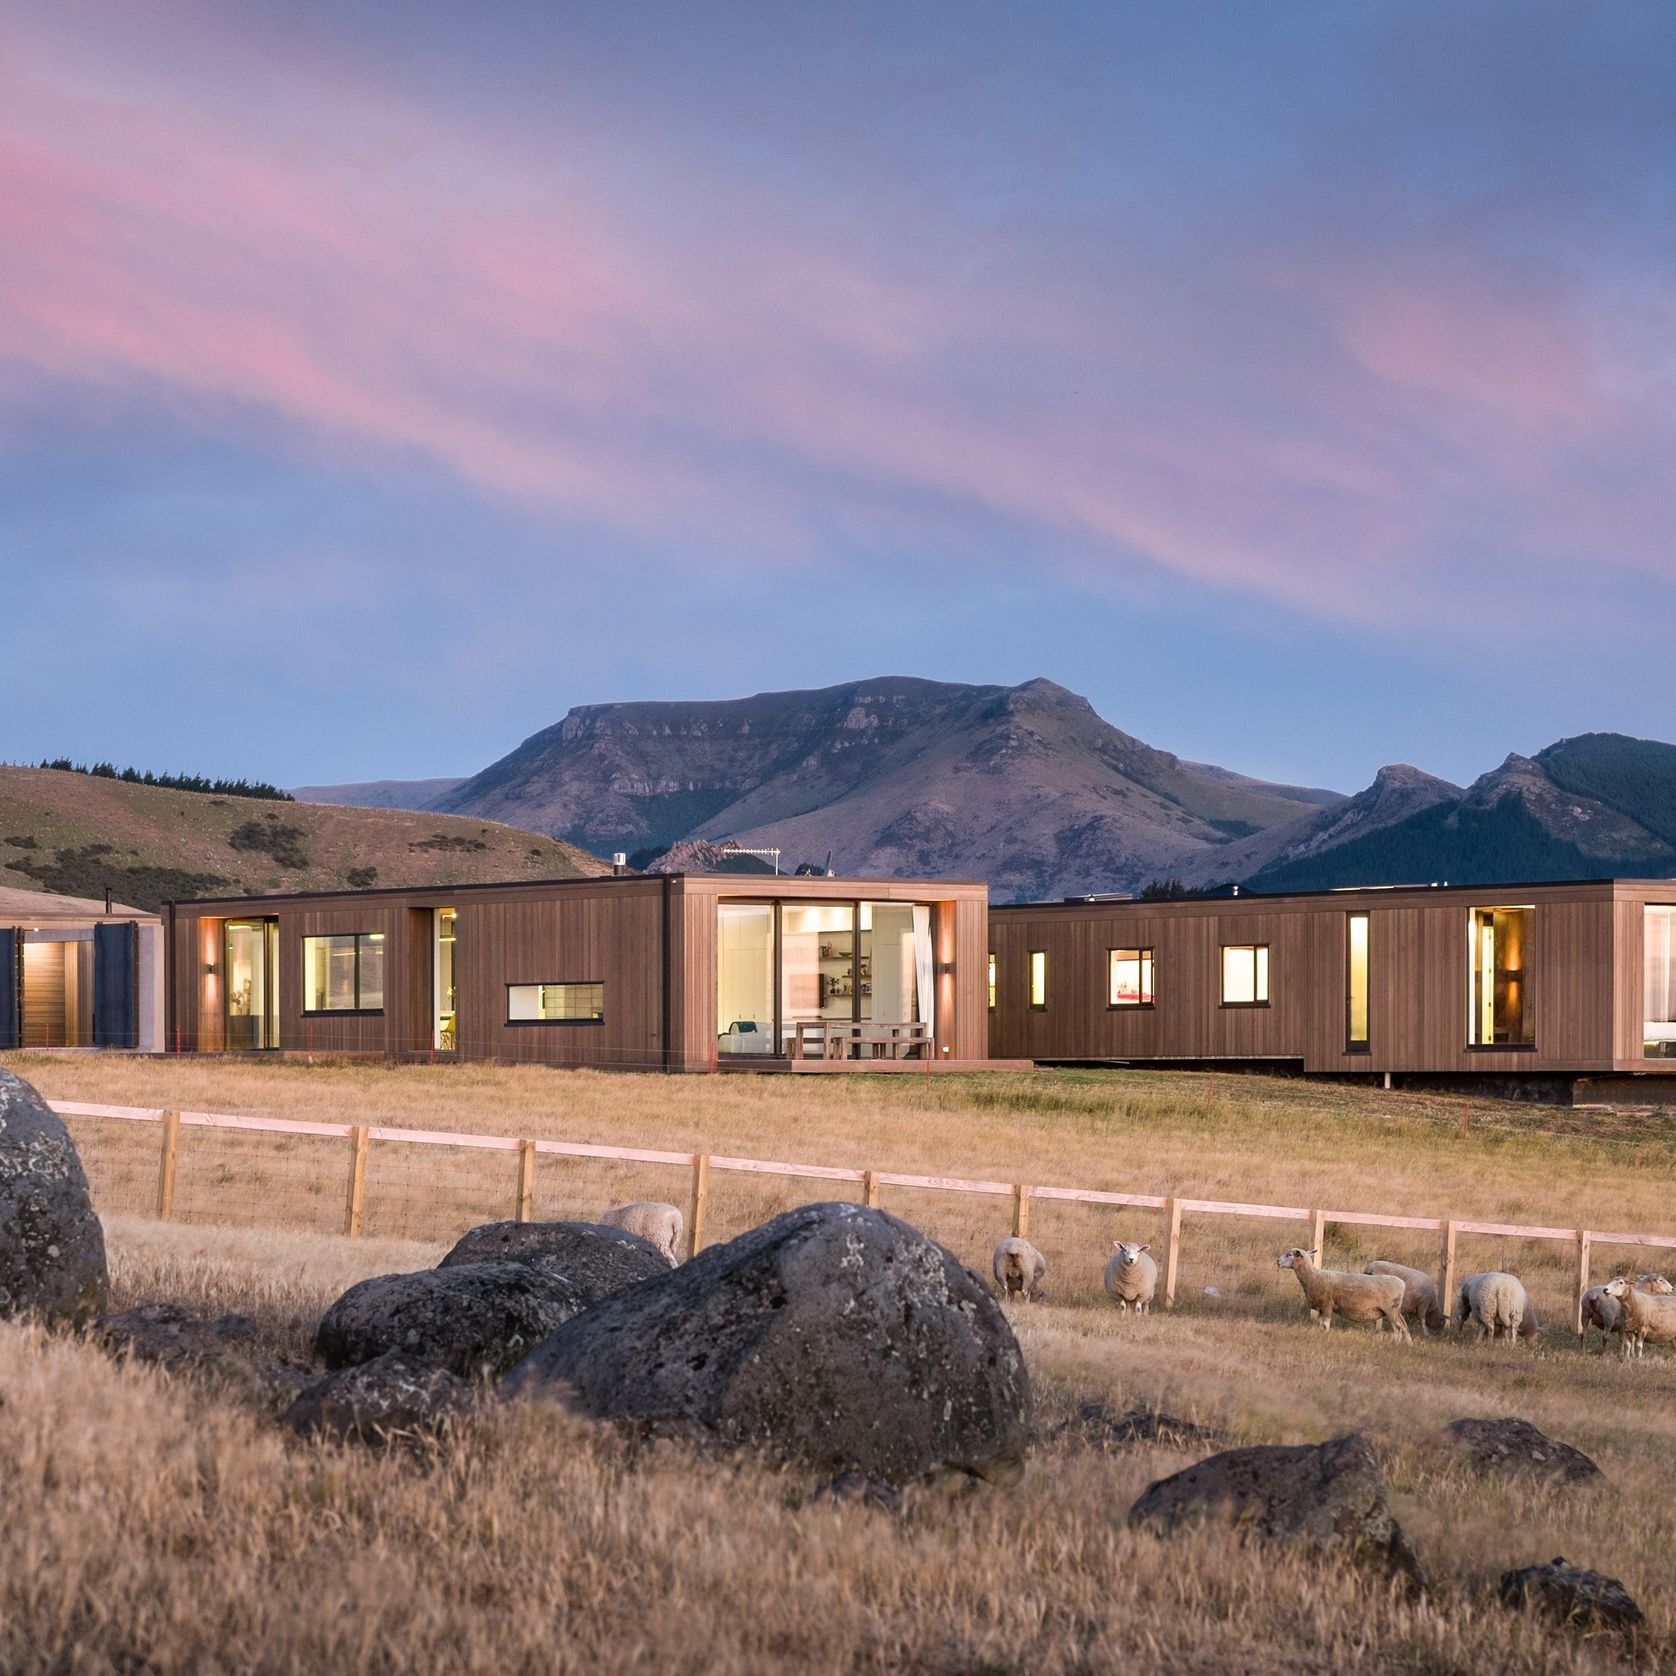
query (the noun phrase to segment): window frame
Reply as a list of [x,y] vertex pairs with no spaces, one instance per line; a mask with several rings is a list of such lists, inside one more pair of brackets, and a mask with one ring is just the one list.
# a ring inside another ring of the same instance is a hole
[[[1253,941],[1220,944],[1219,979],[1220,1007],[1231,1010],[1253,1010],[1269,1008],[1271,1003],[1270,943]],[[1227,957],[1229,951],[1250,950],[1252,957],[1252,993],[1258,997],[1258,978],[1260,969],[1262,981],[1260,997],[1248,1001],[1228,1000]],[[1260,952],[1263,959],[1257,960]]]
[[[561,980],[506,981],[506,1015],[503,1022],[507,1028],[538,1027],[597,1027],[605,1024],[605,983],[603,979]],[[548,988],[589,988],[598,990],[600,1010],[597,1016],[585,1017],[557,1018],[548,1017],[514,1018],[510,1016],[511,992],[516,989],[544,990]]]
[[[305,1003],[301,1010],[302,1018],[380,1017],[386,1013],[384,1000],[387,973],[381,970],[380,989],[380,1005],[373,1007],[362,1005],[362,943],[374,940],[387,947],[387,934],[381,931],[305,933],[301,938],[301,961]],[[344,938],[352,938],[354,942],[354,984],[355,1005],[347,1007],[312,1007],[307,1005],[309,981],[309,943],[327,943]],[[381,958],[386,949],[381,948]]]
[[[1107,949],[1107,1010],[1124,1013],[1157,1010],[1157,960],[1155,946],[1136,946],[1123,948],[1113,947]],[[1132,956],[1138,969],[1137,984],[1143,994],[1149,994],[1149,998],[1130,1001],[1116,999],[1115,991],[1115,969],[1120,955]]]
[[[1371,1054],[1371,1016],[1372,1006],[1371,957],[1372,945],[1370,912],[1364,910],[1349,910],[1345,916],[1345,1051],[1347,1055]],[[1354,1034],[1354,998],[1353,965],[1355,954],[1352,927],[1358,919],[1364,924],[1363,983],[1364,1035],[1359,1038]]]
[[[1032,949],[1028,951],[1027,972],[1027,995],[1029,1010],[1035,1012],[1045,1012],[1048,1007],[1048,952],[1044,949]],[[1041,1000],[1035,999],[1039,991]]]

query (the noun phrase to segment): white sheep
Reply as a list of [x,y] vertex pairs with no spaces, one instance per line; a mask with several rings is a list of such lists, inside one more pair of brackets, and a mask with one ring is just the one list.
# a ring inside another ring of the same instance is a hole
[[664,1255],[672,1266],[678,1265],[685,1232],[685,1218],[679,1207],[665,1202],[635,1202],[614,1207],[603,1212],[598,1219],[601,1224],[618,1228],[646,1239]]
[[1620,1311],[1618,1325],[1623,1338],[1623,1358],[1642,1357],[1646,1343],[1676,1343],[1676,1298],[1642,1290],[1623,1277],[1618,1277],[1607,1283],[1604,1294],[1616,1301]]
[[[1606,1338],[1617,1329],[1621,1312],[1618,1300],[1607,1293],[1606,1283],[1591,1286],[1584,1292],[1581,1302],[1579,1338],[1585,1341],[1590,1327],[1598,1328],[1603,1336],[1599,1349],[1604,1352]],[[1636,1276],[1632,1284],[1636,1289],[1658,1295],[1671,1295],[1676,1289],[1664,1275],[1648,1273]]]
[[1026,1239],[1015,1236],[1004,1239],[996,1246],[993,1257],[993,1271],[996,1283],[1003,1297],[1018,1293],[1028,1302],[1037,1300],[1039,1286],[1047,1271],[1046,1259],[1040,1251]]
[[1316,1314],[1323,1329],[1330,1329],[1335,1312],[1348,1320],[1360,1322],[1384,1322],[1404,1343],[1412,1340],[1402,1310],[1405,1288],[1401,1278],[1391,1275],[1373,1275],[1316,1268],[1308,1251],[1295,1247],[1277,1258],[1277,1267],[1290,1268],[1298,1278],[1311,1311]]
[[1447,1326],[1447,1318],[1442,1309],[1437,1285],[1428,1274],[1415,1268],[1388,1260],[1373,1260],[1366,1264],[1363,1272],[1367,1274],[1392,1276],[1404,1282],[1402,1310],[1405,1317],[1413,1316],[1420,1324],[1425,1335],[1441,1334]]
[[1455,1328],[1462,1331],[1469,1316],[1475,1324],[1478,1340],[1505,1336],[1516,1339],[1534,1339],[1540,1334],[1540,1327],[1526,1289],[1517,1276],[1503,1271],[1486,1271],[1467,1276],[1460,1282],[1453,1317]]
[[1147,1313],[1156,1290],[1157,1266],[1149,1254],[1149,1246],[1130,1242],[1114,1242],[1113,1251],[1104,1268],[1104,1286],[1108,1295],[1121,1311],[1127,1313],[1131,1306],[1139,1313]]

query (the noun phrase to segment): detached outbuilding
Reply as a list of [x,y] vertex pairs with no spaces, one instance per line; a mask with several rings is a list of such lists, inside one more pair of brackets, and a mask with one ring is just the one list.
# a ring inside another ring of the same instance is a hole
[[123,904],[0,887],[0,1048],[118,1048],[154,1052],[163,1047],[165,945],[161,917]]

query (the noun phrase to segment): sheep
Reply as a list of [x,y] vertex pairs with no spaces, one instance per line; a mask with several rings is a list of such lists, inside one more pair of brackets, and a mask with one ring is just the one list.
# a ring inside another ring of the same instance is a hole
[[1479,1341],[1501,1335],[1517,1339],[1535,1339],[1541,1330],[1526,1289],[1517,1276],[1501,1271],[1485,1271],[1465,1277],[1459,1284],[1453,1319],[1456,1330],[1463,1330],[1469,1317],[1473,1320]]
[[[1599,1349],[1604,1353],[1607,1337],[1618,1329],[1620,1309],[1617,1299],[1608,1295],[1605,1283],[1589,1287],[1584,1293],[1581,1301],[1579,1341],[1586,1341],[1588,1330],[1592,1327],[1598,1328],[1603,1335]],[[1676,1289],[1664,1276],[1657,1274],[1642,1274],[1635,1277],[1633,1284],[1636,1289],[1659,1295],[1671,1295]]]
[[1622,1276],[1607,1283],[1604,1293],[1619,1305],[1619,1327],[1623,1340],[1623,1358],[1642,1357],[1646,1343],[1676,1343],[1676,1298],[1641,1290]]
[[1128,1242],[1114,1242],[1113,1252],[1104,1269],[1104,1286],[1108,1295],[1122,1312],[1127,1313],[1132,1305],[1138,1313],[1147,1313],[1155,1292],[1157,1279],[1157,1264],[1148,1254],[1150,1246]]
[[1370,1275],[1393,1276],[1404,1281],[1403,1313],[1405,1317],[1412,1315],[1421,1324],[1424,1335],[1441,1334],[1447,1326],[1447,1318],[1442,1310],[1437,1285],[1425,1272],[1389,1260],[1374,1260],[1366,1264],[1363,1272]]
[[1322,1329],[1330,1329],[1335,1312],[1355,1322],[1385,1322],[1404,1343],[1412,1341],[1402,1310],[1406,1287],[1398,1276],[1361,1274],[1316,1268],[1308,1251],[1295,1247],[1279,1256],[1276,1266],[1294,1270],[1312,1312],[1317,1315]]
[[1026,1239],[1017,1236],[1004,1239],[996,1246],[993,1257],[993,1271],[997,1287],[1004,1298],[1018,1292],[1026,1302],[1035,1301],[1047,1268],[1046,1260],[1042,1253]]
[[663,1202],[635,1202],[614,1207],[603,1212],[598,1219],[601,1224],[618,1228],[646,1239],[662,1253],[673,1267],[679,1263],[685,1228],[684,1214],[677,1206]]

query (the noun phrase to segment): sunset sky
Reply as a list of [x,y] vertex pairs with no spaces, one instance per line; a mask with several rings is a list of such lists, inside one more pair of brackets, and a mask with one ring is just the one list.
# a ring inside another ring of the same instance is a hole
[[894,672],[977,682],[1053,677],[1149,743],[1258,774],[1355,790],[1391,759],[1462,779],[1562,735],[1600,729],[1676,738],[1676,93],[1676,8],[1645,5],[991,3],[592,0],[506,3],[9,0],[0,14],[0,625],[8,674],[0,759],[58,755],[296,782],[471,772],[578,702],[734,695]]

